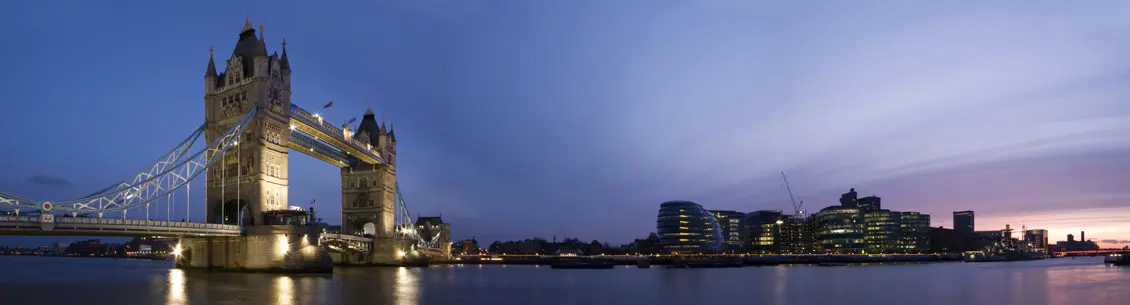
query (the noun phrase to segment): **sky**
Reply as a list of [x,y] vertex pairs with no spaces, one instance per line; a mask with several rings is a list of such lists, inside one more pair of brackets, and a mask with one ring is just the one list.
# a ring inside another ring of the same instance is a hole
[[[710,209],[748,212],[767,209],[794,210],[779,175],[786,171],[794,191],[810,213],[834,204],[850,188],[883,198],[884,209],[930,213],[933,226],[952,227],[951,211],[975,209],[977,230],[1012,228],[1049,229],[1052,242],[1080,232],[1105,247],[1130,245],[1130,58],[1130,2],[1106,1],[1067,4],[1055,1],[950,2],[874,1],[575,1],[381,0],[350,4],[298,1],[227,2],[223,1],[30,1],[2,4],[0,24],[5,42],[0,58],[7,58],[0,83],[0,146],[0,192],[41,200],[75,199],[126,177],[167,151],[203,122],[203,77],[211,45],[221,63],[233,48],[246,15],[257,25],[262,22],[271,52],[279,51],[284,37],[293,71],[292,102],[337,122],[361,115],[368,107],[395,123],[398,145],[398,179],[412,215],[438,215],[451,224],[454,239],[475,237],[478,241],[571,237],[625,243],[653,232],[659,203],[669,200],[692,200]],[[306,155],[291,152],[289,203],[304,206],[312,200],[327,221],[339,224],[341,195],[338,169]],[[36,244],[59,238],[3,236],[0,244]],[[331,99],[334,107],[318,109]]]

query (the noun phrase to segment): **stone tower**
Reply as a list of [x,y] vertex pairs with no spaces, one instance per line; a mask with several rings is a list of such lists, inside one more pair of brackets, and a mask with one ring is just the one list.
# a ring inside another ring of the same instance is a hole
[[366,111],[361,122],[353,136],[358,141],[373,146],[383,159],[383,164],[372,165],[361,162],[341,169],[342,185],[342,231],[346,233],[362,233],[383,236],[392,232],[395,224],[396,150],[396,141],[394,131],[390,126],[386,126],[383,119],[378,123],[371,109]]
[[246,20],[234,49],[226,61],[226,68],[218,74],[211,53],[205,77],[206,138],[210,144],[253,109],[258,109],[256,116],[240,136],[237,145],[228,150],[206,173],[207,222],[250,225],[264,225],[262,212],[288,209],[288,151],[291,72],[287,56],[285,39],[282,44],[282,55],[268,54],[261,24],[258,38],[251,22]]

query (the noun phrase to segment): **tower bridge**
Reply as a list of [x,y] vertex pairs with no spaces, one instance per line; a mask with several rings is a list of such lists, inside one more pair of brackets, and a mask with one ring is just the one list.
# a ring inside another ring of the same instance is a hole
[[[0,193],[0,234],[41,235],[103,235],[179,237],[177,266],[188,267],[257,270],[311,271],[328,270],[332,264],[394,264],[411,255],[447,255],[450,245],[448,234],[433,234],[426,230],[416,230],[396,180],[396,136],[392,125],[376,118],[373,110],[367,110],[356,128],[334,126],[321,116],[291,102],[291,69],[284,39],[280,52],[268,54],[261,24],[258,36],[249,19],[243,26],[231,55],[222,61],[224,71],[217,70],[215,49],[211,49],[204,77],[204,122],[162,157],[136,173],[87,196],[69,201],[38,201]],[[328,232],[315,224],[309,212],[294,208],[288,203],[289,152],[297,151],[340,168],[342,188],[341,232]],[[193,182],[202,174],[206,198],[192,198]],[[204,210],[204,223],[192,222],[192,210]]]

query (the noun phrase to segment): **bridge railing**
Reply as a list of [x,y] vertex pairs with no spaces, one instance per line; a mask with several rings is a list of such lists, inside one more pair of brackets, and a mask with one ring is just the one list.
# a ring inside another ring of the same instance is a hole
[[[53,223],[62,227],[80,225],[84,227],[93,226],[125,226],[139,228],[178,229],[182,231],[187,230],[204,230],[230,232],[237,233],[241,231],[241,227],[237,225],[187,222],[129,219],[107,218],[68,217],[55,217]],[[38,216],[26,216],[4,215],[0,217],[0,223],[26,223],[30,225],[40,224],[40,220]]]
[[309,125],[319,129],[323,132],[332,136],[336,139],[346,144],[359,151],[364,152],[379,160],[379,155],[375,153],[369,148],[363,145],[359,142],[351,138],[344,138],[344,130],[322,120],[305,110],[295,104],[291,104],[290,112],[292,118],[297,118],[301,121]]

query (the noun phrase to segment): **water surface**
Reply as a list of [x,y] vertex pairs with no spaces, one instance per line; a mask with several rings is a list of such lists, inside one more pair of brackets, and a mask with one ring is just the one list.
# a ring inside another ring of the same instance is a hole
[[1105,266],[1100,258],[1056,259],[1040,261],[997,263],[943,263],[828,267],[804,266],[754,267],[719,269],[682,269],[618,267],[612,270],[554,270],[544,266],[447,266],[418,269],[392,268],[337,268],[332,275],[295,275],[208,273],[171,269],[171,262],[103,259],[0,256],[0,304],[82,304],[86,305],[155,304],[458,304],[462,305],[603,304],[899,304],[929,305],[978,304],[994,305],[1087,304],[1130,304],[1130,268]]

